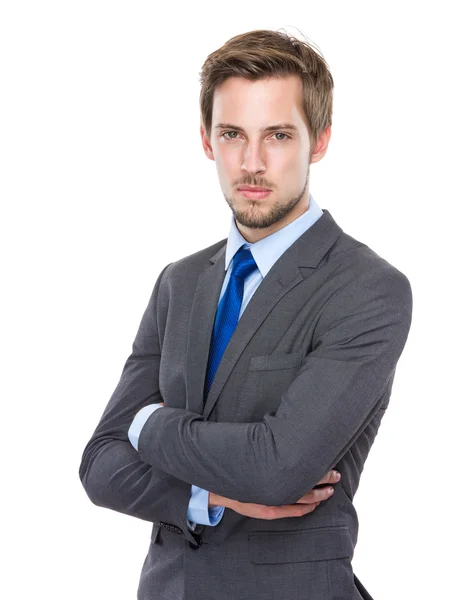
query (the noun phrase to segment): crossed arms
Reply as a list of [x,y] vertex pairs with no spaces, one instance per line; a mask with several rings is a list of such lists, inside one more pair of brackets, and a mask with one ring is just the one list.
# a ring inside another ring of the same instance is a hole
[[159,362],[156,309],[157,291],[165,269],[160,274],[117,387],[82,457],[80,476],[90,498],[97,504],[149,520],[184,519],[190,497],[191,484],[240,501],[279,505],[293,503],[309,490],[340,460],[380,408],[380,401],[393,375],[408,335],[412,312],[412,294],[408,278],[391,266],[363,272],[334,294],[322,311],[313,337],[312,348],[290,386],[282,396],[278,411],[264,415],[263,421],[252,423],[219,423],[206,421],[202,415],[182,409],[162,406],[149,417],[140,434],[137,453],[128,441],[127,430],[137,411],[147,404],[163,402],[158,390]]

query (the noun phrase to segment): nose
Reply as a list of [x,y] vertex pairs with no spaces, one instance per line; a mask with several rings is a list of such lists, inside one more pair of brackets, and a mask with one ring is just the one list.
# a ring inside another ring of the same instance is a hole
[[241,168],[241,170],[248,173],[263,173],[266,169],[265,163],[263,157],[262,149],[259,142],[255,143],[248,143],[245,148]]

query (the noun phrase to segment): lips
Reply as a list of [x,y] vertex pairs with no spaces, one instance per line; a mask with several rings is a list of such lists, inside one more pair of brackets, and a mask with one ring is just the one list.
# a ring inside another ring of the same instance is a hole
[[258,187],[246,186],[241,186],[237,189],[239,189],[239,191],[256,192],[266,192],[271,191],[267,188]]
[[240,194],[245,197],[252,200],[259,200],[267,197],[271,192],[271,190],[260,188],[251,189],[249,188],[240,188],[239,191]]

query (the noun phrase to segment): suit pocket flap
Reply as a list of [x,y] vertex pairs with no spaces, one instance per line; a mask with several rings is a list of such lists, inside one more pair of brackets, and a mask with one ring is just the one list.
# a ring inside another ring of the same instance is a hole
[[287,563],[336,559],[348,557],[352,557],[354,549],[348,526],[333,526],[293,531],[257,532],[249,532],[249,549],[251,562],[255,564],[264,564]]
[[302,359],[302,352],[294,352],[296,353],[283,354],[285,353],[250,357],[249,366],[249,370],[260,370],[285,369],[300,366]]

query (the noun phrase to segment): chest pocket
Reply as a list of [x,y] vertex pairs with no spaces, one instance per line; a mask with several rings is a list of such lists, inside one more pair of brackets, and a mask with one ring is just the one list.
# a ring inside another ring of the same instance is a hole
[[243,384],[240,388],[236,399],[237,403],[235,418],[240,421],[249,422],[260,420],[267,413],[276,411],[280,403],[282,395],[294,379],[302,363],[304,353],[301,351],[293,353],[276,353],[269,355],[251,356],[249,362],[248,369],[245,375]]

